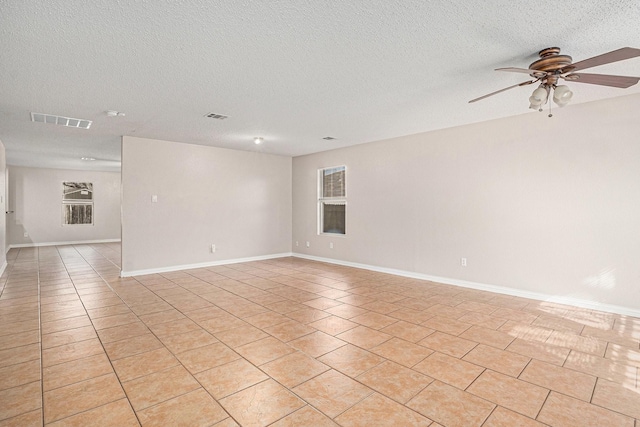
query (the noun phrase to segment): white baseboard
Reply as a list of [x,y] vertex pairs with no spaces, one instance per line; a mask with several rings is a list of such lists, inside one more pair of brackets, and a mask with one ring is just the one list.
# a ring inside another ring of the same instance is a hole
[[267,255],[252,257],[233,259],[222,260],[210,262],[182,265],[178,265],[166,267],[128,271],[121,271],[120,277],[129,277],[152,274],[169,272],[192,269],[211,267],[215,266],[239,263],[265,260],[293,256],[293,254],[289,252],[290,253],[284,253]]
[[108,243],[112,243],[121,242],[121,239],[102,239],[100,240],[87,240],[77,241],[55,242],[34,243],[16,244],[10,244],[7,250],[14,248],[44,247],[49,246],[77,245],[86,244]]
[[640,310],[633,308],[568,297],[558,296],[499,286],[430,275],[363,264],[327,258],[312,256],[293,252],[292,256],[316,261],[339,265],[357,268],[411,278],[424,280],[478,290],[486,291],[519,297],[585,308],[624,315],[636,317],[640,318]]
[[0,276],[4,273],[6,268],[7,268],[8,264],[6,260],[5,259],[3,263],[1,267],[0,265]]

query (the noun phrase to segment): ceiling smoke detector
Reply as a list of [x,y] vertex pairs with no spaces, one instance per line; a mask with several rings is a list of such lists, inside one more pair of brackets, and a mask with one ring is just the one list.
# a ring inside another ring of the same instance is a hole
[[214,113],[209,113],[204,116],[204,117],[216,119],[221,120],[227,119],[228,117],[228,116],[220,114]]
[[84,129],[89,129],[93,121],[87,120],[53,115],[40,113],[35,113],[31,112],[31,121],[33,122],[54,124],[68,127]]
[[106,111],[107,116],[112,117],[116,117],[120,116],[121,117],[125,116],[125,113],[113,110],[110,110]]

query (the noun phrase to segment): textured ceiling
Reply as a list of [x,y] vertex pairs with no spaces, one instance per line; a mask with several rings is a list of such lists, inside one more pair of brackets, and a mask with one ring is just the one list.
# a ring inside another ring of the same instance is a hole
[[[494,72],[494,67],[525,67],[535,59],[538,50],[555,45],[578,61],[625,46],[640,47],[640,3],[636,0],[601,0],[520,2],[452,0],[287,1],[131,0],[4,0],[0,2],[0,136],[7,149],[7,164],[40,167],[119,170],[120,136],[128,135],[295,156],[388,138],[520,114],[540,114],[527,109],[531,87],[517,88],[471,105],[467,100],[528,79],[526,75]],[[570,82],[574,104],[640,92],[640,84],[624,90]],[[89,131],[30,122],[30,111],[93,120]],[[640,76],[640,57],[587,71]],[[211,112],[230,116],[222,121],[202,117]],[[125,112],[125,117],[107,117],[107,109]],[[256,147],[252,142],[254,135],[266,138],[264,144]],[[81,162],[83,155],[99,159],[94,162]],[[327,136],[338,138],[330,142],[322,139]],[[563,120],[559,111],[553,120]]]

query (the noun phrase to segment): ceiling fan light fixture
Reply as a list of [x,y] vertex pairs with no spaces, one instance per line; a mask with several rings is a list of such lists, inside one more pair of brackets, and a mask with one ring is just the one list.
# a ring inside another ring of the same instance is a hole
[[553,100],[559,107],[563,107],[569,103],[573,95],[573,93],[568,86],[564,85],[560,85],[555,88],[554,93]]
[[547,103],[548,94],[547,89],[541,86],[534,90],[529,100],[531,109],[536,109],[543,105]]

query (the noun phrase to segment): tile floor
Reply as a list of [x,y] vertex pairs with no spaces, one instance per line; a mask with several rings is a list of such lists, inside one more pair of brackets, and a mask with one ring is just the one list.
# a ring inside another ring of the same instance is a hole
[[8,266],[0,282],[0,426],[240,426],[486,426],[593,426],[640,427],[640,319],[478,291],[294,258],[287,258],[119,279],[119,244],[102,244],[16,249],[8,252]]

